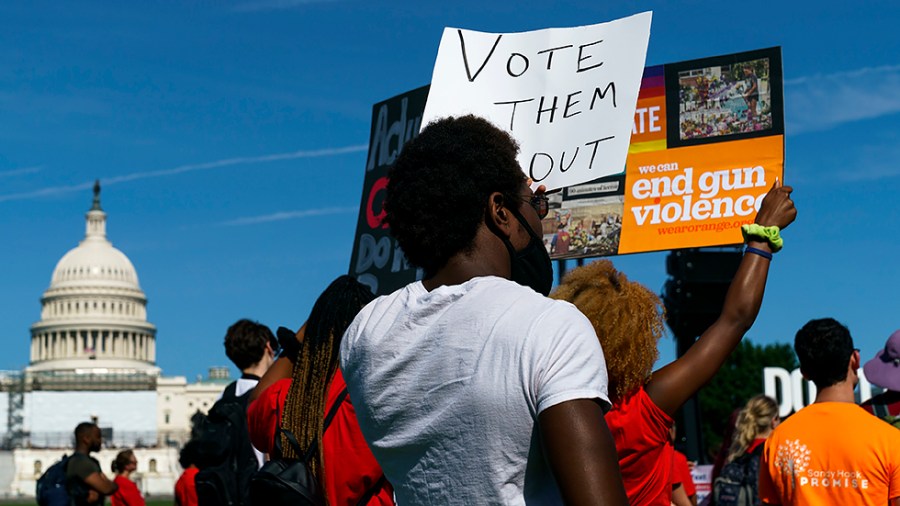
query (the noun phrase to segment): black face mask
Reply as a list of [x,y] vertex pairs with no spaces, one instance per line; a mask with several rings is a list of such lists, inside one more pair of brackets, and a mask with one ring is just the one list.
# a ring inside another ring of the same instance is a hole
[[541,240],[521,214],[516,209],[509,209],[528,233],[531,239],[527,246],[521,251],[515,251],[509,239],[501,235],[500,236],[506,246],[510,256],[511,274],[510,279],[518,284],[529,287],[547,297],[552,289],[553,275],[551,259]]

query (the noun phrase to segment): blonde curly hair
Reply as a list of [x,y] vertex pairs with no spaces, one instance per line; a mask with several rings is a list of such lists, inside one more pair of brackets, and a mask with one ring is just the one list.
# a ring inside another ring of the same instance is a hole
[[640,283],[630,281],[607,260],[600,260],[570,271],[564,278],[562,283],[550,296],[555,299],[568,301],[576,306],[591,322],[598,336],[605,355],[609,380],[609,394],[614,404],[632,394],[650,378],[653,366],[659,355],[656,342],[665,334],[665,309],[659,297]]

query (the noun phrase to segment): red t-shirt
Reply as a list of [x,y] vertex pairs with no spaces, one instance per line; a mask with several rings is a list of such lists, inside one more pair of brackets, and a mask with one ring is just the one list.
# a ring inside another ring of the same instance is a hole
[[[325,479],[324,488],[329,505],[355,505],[362,496],[382,478],[383,473],[363,438],[355,415],[355,411],[348,397],[341,405],[323,437],[323,451]],[[291,379],[282,379],[267,388],[248,407],[248,427],[252,444],[263,453],[271,453],[276,429],[281,421],[285,401],[291,385]],[[346,386],[341,371],[337,369],[326,396],[326,412],[332,407],[338,396]],[[386,482],[367,504],[374,505],[394,505],[392,487]]]
[[673,466],[672,485],[680,484],[684,487],[686,495],[689,497],[696,495],[696,488],[692,478],[687,458],[684,454],[674,449],[673,454]]
[[118,474],[113,481],[118,485],[118,489],[114,494],[110,496],[112,506],[144,506],[145,502],[135,483],[126,477]]
[[860,405],[865,410],[877,416],[880,416],[875,412],[874,405],[879,404],[885,406],[888,413],[887,414],[891,416],[900,416],[900,392],[892,391],[887,391],[875,396]]
[[185,470],[179,478],[175,485],[175,501],[176,506],[198,506],[198,502],[195,484],[195,477],[199,470],[198,468],[192,466]]
[[614,439],[623,481],[628,498],[632,506],[670,506],[671,494],[672,447],[669,443],[669,429],[674,424],[672,418],[655,405],[642,387],[638,391],[613,405],[605,417],[606,422]]

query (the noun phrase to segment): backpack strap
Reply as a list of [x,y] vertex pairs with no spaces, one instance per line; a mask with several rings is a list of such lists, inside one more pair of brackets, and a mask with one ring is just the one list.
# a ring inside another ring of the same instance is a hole
[[324,420],[323,433],[327,429],[337,412],[339,408],[348,395],[348,391],[346,386],[338,395],[335,401]]
[[[348,394],[346,386],[338,395],[334,403],[330,409],[324,420],[323,431],[323,435],[330,425],[338,410],[346,398]],[[304,458],[304,462],[309,462],[317,448],[317,441],[314,440],[310,446]]]
[[386,482],[386,478],[383,473],[380,478],[376,481],[374,485],[367,490],[367,491],[360,499],[357,503],[357,506],[366,506],[371,499],[377,492],[381,490]]
[[[297,455],[301,455],[300,445],[295,436],[287,429],[280,425],[276,428],[274,447],[275,451],[279,458],[282,454],[282,448],[280,435],[284,434],[289,443]],[[338,395],[335,401],[331,407],[324,420],[323,433],[326,431],[341,405],[347,397],[348,393],[346,386]],[[304,456],[303,461],[308,463],[317,449],[317,441],[314,440]]]
[[227,387],[223,391],[221,399],[224,400],[230,400],[235,399],[238,397],[236,393],[237,386],[237,382],[235,381],[226,386]]

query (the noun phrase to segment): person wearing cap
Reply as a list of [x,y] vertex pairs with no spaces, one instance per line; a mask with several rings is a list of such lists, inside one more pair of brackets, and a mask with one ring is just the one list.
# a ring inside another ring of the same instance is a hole
[[865,377],[869,382],[885,389],[885,392],[873,397],[861,405],[866,411],[880,417],[891,416],[900,416],[900,330],[896,330],[888,339],[883,350],[877,353],[875,357],[867,362],[864,366]]

